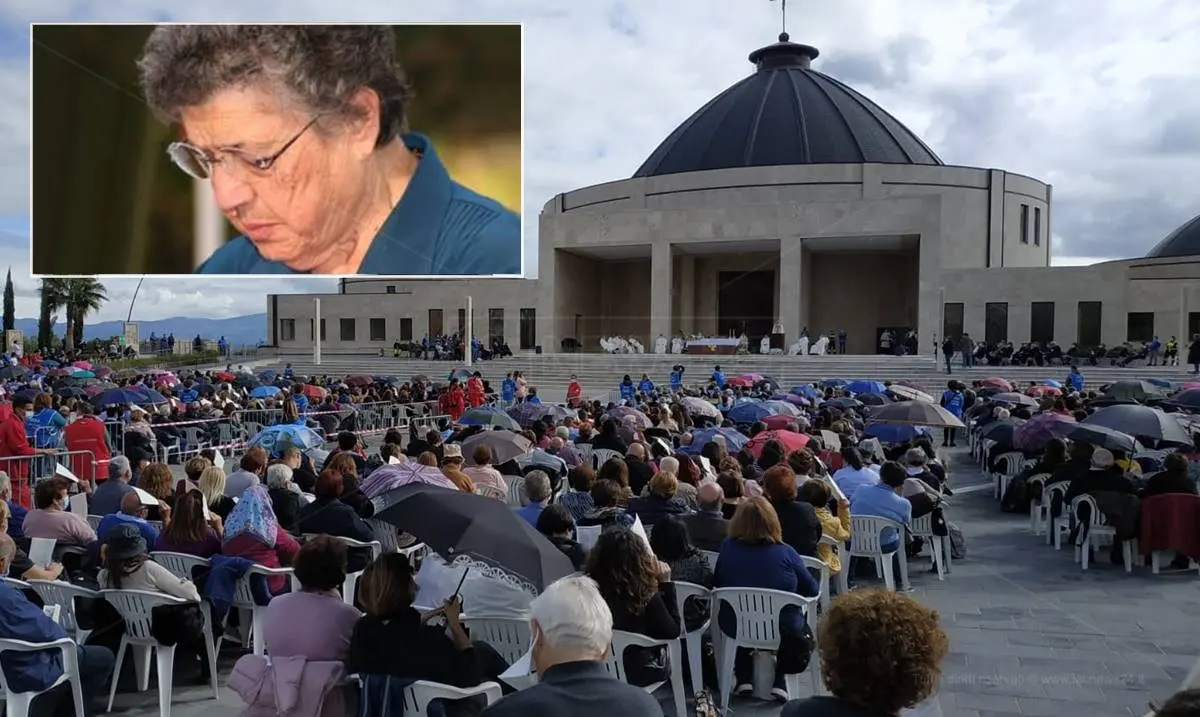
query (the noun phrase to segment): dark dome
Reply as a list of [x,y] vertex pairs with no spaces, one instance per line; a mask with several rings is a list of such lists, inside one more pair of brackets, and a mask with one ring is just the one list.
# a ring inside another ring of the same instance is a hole
[[1176,229],[1159,242],[1146,254],[1145,258],[1162,258],[1196,256],[1200,254],[1200,216],[1197,216]]
[[820,55],[815,47],[789,42],[785,32],[777,43],[757,50],[748,57],[758,71],[716,96],[673,131],[635,173],[634,178],[739,167],[808,164],[848,164],[871,163],[942,165],[942,161],[918,137],[887,112],[850,87],[811,68],[811,61]]

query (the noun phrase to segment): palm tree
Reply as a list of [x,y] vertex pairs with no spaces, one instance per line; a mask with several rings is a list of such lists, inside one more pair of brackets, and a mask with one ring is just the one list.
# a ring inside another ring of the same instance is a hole
[[54,312],[65,305],[64,283],[69,280],[61,279],[43,279],[40,288],[40,313],[38,327],[38,347],[43,350],[53,347],[53,337]]
[[95,278],[60,279],[63,282],[63,302],[66,309],[66,327],[64,341],[64,350],[73,351],[78,333],[81,337],[83,321],[88,314],[97,311],[107,298],[105,287]]

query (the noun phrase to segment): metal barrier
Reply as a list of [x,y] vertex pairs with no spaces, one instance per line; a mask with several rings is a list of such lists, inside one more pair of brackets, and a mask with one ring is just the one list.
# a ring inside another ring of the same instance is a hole
[[31,507],[32,488],[39,482],[55,476],[57,470],[57,464],[61,463],[79,478],[94,486],[96,474],[107,476],[107,461],[97,461],[93,451],[59,451],[53,454],[41,454],[0,458],[0,469],[7,473],[12,484],[13,498],[27,508]]

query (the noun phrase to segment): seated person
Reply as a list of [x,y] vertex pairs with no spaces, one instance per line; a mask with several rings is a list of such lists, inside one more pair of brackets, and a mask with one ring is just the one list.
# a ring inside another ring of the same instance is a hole
[[171,522],[161,531],[154,545],[154,550],[188,554],[203,558],[209,558],[221,552],[223,526],[219,515],[206,511],[204,494],[199,489],[192,489],[177,498]]
[[133,487],[128,484],[132,478],[132,468],[126,456],[113,456],[108,465],[108,479],[99,485],[92,493],[89,503],[89,513],[93,515],[104,516],[120,511],[121,499],[126,495],[133,492]]
[[[47,580],[56,580],[62,574],[63,566],[59,563],[52,563],[48,566],[37,566],[30,560],[25,552],[17,548],[14,540],[14,554],[7,564],[7,572],[0,571],[0,577],[8,577],[25,581],[36,579]],[[0,535],[8,536],[9,519],[9,504],[0,500]]]
[[[373,528],[367,524],[350,505],[341,500],[344,493],[346,476],[335,470],[326,469],[317,478],[314,501],[300,508],[296,516],[295,529],[300,534],[313,534],[322,533],[364,542],[374,541],[376,537]],[[370,559],[370,552],[365,549],[350,550],[349,571],[356,572],[365,568]]]
[[[886,518],[906,526],[911,525],[913,504],[901,496],[907,476],[904,468],[897,462],[889,461],[880,466],[879,483],[860,488],[850,499],[851,514],[857,516],[870,516]],[[896,550],[900,547],[903,536],[897,534],[896,530],[889,528],[882,534],[881,547],[885,553]]]
[[575,570],[582,570],[586,556],[586,552],[574,538],[574,531],[575,525],[570,512],[564,506],[557,504],[550,504],[540,514],[537,521],[537,530],[548,538],[552,544],[570,560]]
[[1163,470],[1153,475],[1147,480],[1142,492],[1143,498],[1170,493],[1176,493],[1196,495],[1198,491],[1197,483],[1189,476],[1189,466],[1187,458],[1181,453],[1171,453],[1164,458]]
[[[460,621],[461,601],[457,598],[447,600],[441,607],[423,614],[413,607],[417,586],[411,564],[405,554],[385,553],[367,567],[358,584],[358,597],[366,613],[354,627],[349,646],[348,671],[362,675],[389,675],[405,679],[433,681],[459,687],[471,687],[498,677],[508,666],[495,650],[484,643],[471,641]],[[456,714],[457,704],[446,704],[448,714]],[[436,618],[444,619],[446,626],[428,624]]]
[[604,665],[612,640],[613,622],[611,612],[593,580],[583,576],[570,576],[552,583],[533,603],[530,610],[533,636],[532,664],[539,678],[536,685],[505,697],[484,711],[484,717],[524,717],[536,715],[569,715],[573,717],[661,717],[663,712],[657,701],[644,690],[613,678]]
[[[939,623],[938,614],[907,596],[890,591],[873,589],[853,591],[834,600],[820,626],[818,643],[822,675],[831,694],[791,701],[783,709],[780,717],[866,717],[880,715],[899,715],[905,710],[914,708],[935,694],[939,682],[941,662],[949,650],[949,639]],[[862,659],[862,645],[871,645],[872,659]]]
[[[270,497],[263,485],[252,485],[243,491],[238,502],[225,523],[222,548],[223,555],[245,558],[265,567],[276,568],[290,566],[301,546],[287,532],[280,529],[272,509]],[[289,580],[283,575],[267,577],[267,585],[272,595],[279,595],[287,590]]]
[[60,545],[89,546],[97,541],[97,535],[85,518],[66,510],[71,482],[67,479],[57,475],[37,483],[34,490],[34,501],[35,509],[27,513],[22,527],[25,538],[38,538],[53,539]]
[[129,492],[122,497],[119,512],[106,515],[101,521],[96,530],[98,540],[103,543],[114,528],[119,525],[132,525],[137,528],[148,546],[156,546],[159,536],[159,531],[146,520],[148,508],[144,505],[137,492]]
[[[43,643],[70,637],[65,630],[19,591],[6,583],[0,581],[0,639],[11,639],[37,643]],[[61,651],[56,649],[27,653],[5,652],[0,661],[9,688],[17,692],[34,692],[47,689],[56,682],[63,672]],[[104,693],[113,669],[114,655],[107,648],[96,646],[76,646],[77,650],[86,717],[101,713],[97,706]],[[29,714],[74,714],[70,685],[65,683],[53,690],[34,699]],[[8,535],[0,533],[0,575],[7,573],[15,552],[15,545]]]

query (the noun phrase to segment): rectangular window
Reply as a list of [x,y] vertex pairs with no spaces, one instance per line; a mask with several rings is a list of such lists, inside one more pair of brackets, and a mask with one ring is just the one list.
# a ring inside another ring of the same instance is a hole
[[428,334],[430,338],[434,338],[443,334],[443,313],[441,309],[430,309],[428,312]]
[[320,341],[327,341],[326,321],[323,317],[320,321],[319,332],[320,330]]
[[413,335],[413,320],[410,318],[402,318],[399,320],[400,332],[399,341],[412,341]]
[[1004,302],[990,302],[985,305],[985,341],[990,347],[1008,339],[1008,304]]
[[1055,320],[1055,302],[1031,302],[1030,340],[1044,346],[1054,340]]
[[1187,335],[1180,338],[1181,343],[1185,346],[1191,342],[1192,337],[1200,333],[1200,312],[1189,312],[1188,317],[1188,328]]
[[1153,339],[1154,333],[1154,312],[1129,312],[1127,315],[1127,336],[1126,341],[1148,343]]
[[396,292],[396,287],[393,285],[387,285],[386,288],[386,293],[389,294],[395,294]]
[[457,320],[458,328],[457,333],[459,337],[464,337],[466,333],[466,310],[462,308],[458,309]]
[[1102,302],[1096,301],[1079,301],[1078,306],[1077,335],[1076,341],[1080,348],[1094,348],[1102,342]]
[[1029,229],[1030,219],[1029,204],[1020,204],[1020,242],[1026,244],[1030,244]]
[[355,341],[355,318],[340,318],[339,323],[340,342],[351,342]]
[[295,341],[295,319],[280,319],[280,342],[290,342]]
[[384,318],[371,318],[369,321],[369,335],[371,341],[386,341],[386,322]]
[[536,309],[532,308],[520,308],[519,326],[520,330],[519,344],[519,348],[523,350],[529,350],[534,348],[536,344]]
[[1034,207],[1033,230],[1033,244],[1040,247],[1041,241],[1041,219],[1042,211],[1040,207]]
[[945,303],[943,310],[943,325],[942,334],[943,338],[950,338],[956,341],[961,338],[964,332],[965,306],[963,303]]
[[488,314],[488,344],[498,341],[502,342],[504,338],[504,309],[489,309]]
[[[320,319],[320,341],[326,341],[326,326],[325,319]],[[314,325],[314,320],[310,318],[310,339],[315,338]]]

